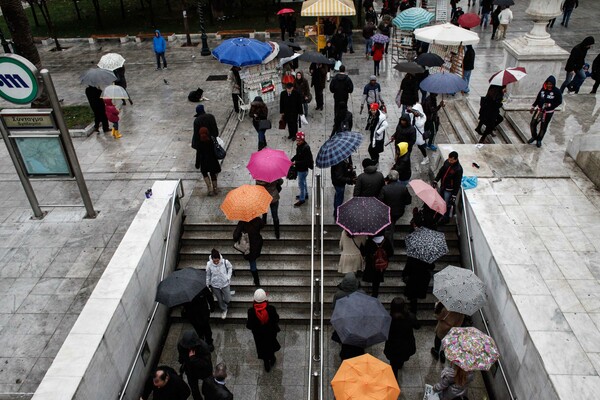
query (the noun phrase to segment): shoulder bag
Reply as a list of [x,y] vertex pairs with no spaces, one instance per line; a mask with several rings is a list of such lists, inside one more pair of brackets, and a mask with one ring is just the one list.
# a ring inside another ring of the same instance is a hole
[[222,160],[224,159],[226,155],[226,151],[223,146],[224,146],[224,143],[222,139],[218,137],[214,138],[213,136],[213,140],[215,153],[217,160]]
[[244,232],[242,232],[242,233],[239,240],[238,241],[234,243],[233,247],[238,251],[244,255],[248,255],[250,252],[250,246],[249,237],[248,233]]

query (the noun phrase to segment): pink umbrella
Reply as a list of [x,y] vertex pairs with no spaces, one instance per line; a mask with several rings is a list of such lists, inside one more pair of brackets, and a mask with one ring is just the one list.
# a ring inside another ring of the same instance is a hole
[[495,85],[502,86],[519,81],[520,80],[527,75],[526,71],[524,67],[515,67],[513,68],[508,68],[500,71],[494,74],[489,80],[490,85]]
[[428,207],[437,212],[441,214],[445,214],[447,209],[446,204],[444,200],[439,194],[436,189],[429,184],[419,179],[416,179],[409,182],[409,185],[414,189],[415,193]]
[[277,12],[277,15],[279,15],[295,13],[295,10],[290,8],[283,8]]
[[261,180],[267,182],[272,182],[287,175],[289,169],[292,163],[287,155],[284,151],[269,148],[265,148],[252,154],[248,163],[247,168],[250,172],[253,178],[257,180]]

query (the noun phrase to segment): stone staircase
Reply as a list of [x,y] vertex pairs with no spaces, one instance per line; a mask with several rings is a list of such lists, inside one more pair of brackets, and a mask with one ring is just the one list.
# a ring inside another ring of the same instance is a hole
[[[283,321],[295,323],[308,323],[310,311],[310,263],[311,229],[310,225],[281,225],[281,239],[275,239],[272,225],[267,225],[262,232],[264,243],[262,254],[257,263],[262,286],[269,294],[271,303],[275,305]],[[205,268],[211,249],[216,248],[233,264],[235,273],[231,287],[235,292],[231,300],[227,321],[239,323],[246,319],[247,308],[252,304],[252,297],[255,289],[247,262],[232,246],[232,234],[235,224],[210,224],[195,222],[193,216],[188,216],[184,224],[184,230],[181,240],[180,259],[178,268]],[[330,319],[332,298],[343,275],[337,272],[339,257],[338,245],[341,232],[341,228],[336,225],[326,225],[324,236],[324,281],[325,319]],[[394,240],[395,253],[385,274],[385,282],[381,283],[379,299],[387,306],[394,297],[403,293],[404,283],[400,276],[406,260],[405,237],[408,233],[409,225],[397,225]],[[455,224],[441,227],[447,238],[450,252],[436,263],[436,272],[449,264],[460,265],[459,245]],[[432,324],[435,322],[432,313],[435,297],[431,294],[432,286],[426,300],[420,301],[418,317]],[[180,319],[180,310],[175,309],[171,316],[175,320]],[[363,289],[370,293],[370,284],[364,283]]]

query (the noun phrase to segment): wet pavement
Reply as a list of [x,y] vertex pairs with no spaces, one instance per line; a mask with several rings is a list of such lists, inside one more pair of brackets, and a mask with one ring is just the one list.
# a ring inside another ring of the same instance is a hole
[[[194,167],[194,151],[189,147],[195,104],[186,101],[188,92],[198,87],[205,89],[205,110],[214,114],[220,127],[224,127],[231,110],[231,97],[225,81],[206,81],[208,75],[225,75],[229,68],[199,54],[199,48],[183,48],[180,41],[168,48],[169,70],[154,71],[154,55],[148,42],[119,44],[105,42],[95,45],[72,43],[69,49],[61,53],[50,52],[48,47],[39,47],[45,67],[50,70],[59,95],[66,105],[86,103],[83,86],[79,85],[78,77],[86,69],[93,66],[104,52],[119,52],[126,57],[128,89],[135,104],[123,108],[121,124],[122,139],[118,140],[103,134],[73,140],[95,207],[101,214],[94,220],[84,220],[83,208],[44,207],[48,214],[42,221],[30,221],[31,211],[4,146],[0,147],[0,297],[5,305],[0,312],[0,363],[4,366],[0,378],[0,394],[34,392],[81,310],[143,200],[145,190],[157,179],[183,179],[190,204],[187,213],[214,221],[225,220],[214,204],[204,203],[205,187]],[[220,345],[216,352],[231,366],[231,383],[240,399],[246,393],[251,398],[267,398],[263,384],[273,388],[286,381],[295,387],[278,398],[295,398],[305,383],[296,370],[295,351],[286,349],[276,370],[267,377],[256,364],[249,334],[244,327],[216,327]],[[561,163],[568,138],[574,134],[598,132],[598,106],[595,96],[587,94],[592,84],[587,80],[579,96],[566,96],[565,111],[557,114],[544,141],[543,158]],[[219,179],[222,188],[252,182],[244,164],[256,147],[256,134],[247,117],[238,125]],[[407,399],[419,399],[421,385],[435,380],[439,370],[428,353],[430,332],[424,328],[418,335],[418,353],[407,365],[401,383]],[[600,15],[600,2],[585,2],[575,11],[568,30],[556,24],[552,32],[559,45],[568,50],[586,36],[593,33],[600,41],[600,30],[595,23]],[[489,40],[489,29],[476,47],[476,68],[473,72],[470,98],[476,100],[485,93],[488,77],[503,65],[502,43]],[[355,115],[354,126],[362,129],[366,122],[366,114],[358,115],[361,90],[372,70],[372,63],[364,59],[360,40],[355,40],[357,53],[343,57],[356,87],[349,104]],[[35,190],[42,204],[77,204],[80,200],[75,182],[59,180],[34,181]],[[325,112],[314,112],[314,102],[310,106],[307,139],[314,152],[329,135],[333,118],[331,94],[326,92]],[[393,131],[400,116],[393,103],[401,77],[386,60],[382,65],[380,79]],[[308,208],[292,208],[294,189],[284,188],[280,211],[284,222],[307,223],[310,213]],[[525,4],[513,8],[515,19],[507,33],[509,39],[528,32],[531,25],[524,14]],[[266,135],[269,145],[292,153],[294,144],[286,139],[287,133],[273,129]],[[429,168],[419,165],[422,156],[414,154],[413,177],[426,176]],[[285,327],[285,337],[302,343],[302,327]],[[380,169],[387,173],[392,163],[391,149],[385,149]],[[328,368],[335,370],[337,349],[329,352]],[[357,165],[367,154],[364,143],[354,158]],[[597,46],[588,53],[589,62],[598,54]],[[276,120],[277,106],[270,105],[272,121]],[[243,349],[244,358],[235,357],[238,353],[229,349]],[[484,395],[474,390],[472,399],[482,399]],[[540,156],[532,156],[527,162],[536,163]],[[374,348],[373,353],[380,356],[381,349]],[[301,343],[290,349],[303,349]],[[330,185],[327,173],[323,182]],[[301,39],[303,47],[311,47]]]

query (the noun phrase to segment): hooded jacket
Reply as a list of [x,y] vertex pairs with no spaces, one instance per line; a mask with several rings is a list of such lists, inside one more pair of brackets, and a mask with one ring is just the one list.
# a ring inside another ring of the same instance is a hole
[[400,104],[410,106],[418,102],[418,81],[414,75],[407,74],[401,82],[400,88],[401,92],[400,99]]
[[[410,154],[414,145],[416,141],[416,131],[415,127],[411,125],[410,117],[405,113],[400,119],[400,121],[393,136],[394,140],[394,145],[397,147],[399,143],[404,142],[408,143],[408,153]],[[403,126],[401,123],[403,120],[407,122],[407,126]]]
[[425,114],[422,105],[419,103],[417,103],[412,106],[413,110],[417,111],[418,115],[413,114],[415,113],[408,114],[411,120],[411,124],[416,128],[416,130],[422,134],[424,131],[425,124],[427,120],[427,118]]
[[329,87],[331,93],[333,93],[335,103],[342,102],[348,103],[349,94],[353,92],[353,83],[351,79],[347,74],[343,73],[337,73],[331,80]]
[[372,103],[378,103],[382,102],[381,97],[381,88],[380,84],[376,82],[372,85],[371,81],[366,85],[364,86],[362,99],[361,106],[366,102],[368,106]]
[[403,216],[406,206],[411,204],[412,198],[406,186],[397,181],[392,181],[385,185],[380,191],[379,198],[382,202],[390,207],[390,214],[392,218],[399,218]]
[[346,184],[353,185],[354,183],[354,172],[352,160],[351,155],[350,157],[331,167],[331,177],[333,186],[338,186],[336,187],[345,186]]
[[358,291],[360,287],[360,283],[353,272],[347,272],[344,276],[340,284],[337,285],[339,290],[334,294],[333,301],[333,308],[335,308],[336,302],[340,299],[344,297],[348,296],[354,292]]
[[155,33],[158,33],[158,37],[155,36],[153,39],[153,48],[156,54],[157,53],[164,53],[166,50],[166,43],[165,39],[161,36],[161,34],[159,30],[155,30]]
[[562,95],[560,89],[556,87],[556,81],[555,77],[551,75],[546,79],[545,83],[548,82],[552,83],[553,87],[551,90],[547,90],[545,84],[539,92],[532,106],[533,107],[543,108],[545,112],[550,113],[554,112],[555,108],[559,106],[562,102]]
[[209,256],[209,260],[206,267],[206,285],[209,286],[220,289],[224,288],[230,285],[231,278],[233,269],[232,264],[227,260],[220,254],[220,259],[219,263],[215,265],[212,260],[211,256]]
[[447,159],[436,175],[435,182],[440,181],[440,188],[445,191],[449,191],[452,192],[452,195],[456,196],[461,185],[462,178],[463,174],[463,169],[459,161],[451,165]]
[[587,54],[588,50],[588,46],[594,45],[595,41],[592,36],[588,36],[580,43],[573,47],[571,51],[565,67],[565,71],[570,72],[576,72],[582,69],[585,62],[585,58]]
[[113,103],[111,99],[104,99],[104,103],[105,111],[107,118],[109,122],[118,122],[119,120],[119,111]]
[[304,102],[308,103],[312,100],[312,96],[310,90],[309,84],[302,71],[296,71],[296,74],[300,74],[302,78],[294,80],[294,89],[300,93]]
[[379,109],[375,115],[369,113],[369,117],[367,121],[367,125],[366,129],[371,131],[371,145],[373,148],[376,147],[376,142],[384,140],[385,136],[385,132],[388,126],[387,118],[385,114]]
[[358,176],[355,185],[353,196],[356,197],[360,196],[365,197],[377,197],[385,183],[384,178],[381,172],[377,171],[376,165],[366,166],[363,173]]
[[393,167],[393,169],[398,172],[400,181],[406,181],[410,180],[412,171],[411,170],[411,165],[410,154],[408,151],[408,143],[402,142],[398,144],[397,148],[399,148],[399,154]]
[[298,172],[307,172],[310,167],[311,170],[314,166],[314,162],[312,153],[309,145],[305,141],[301,144],[296,146],[296,154],[292,157],[291,161],[295,163],[296,168]]

